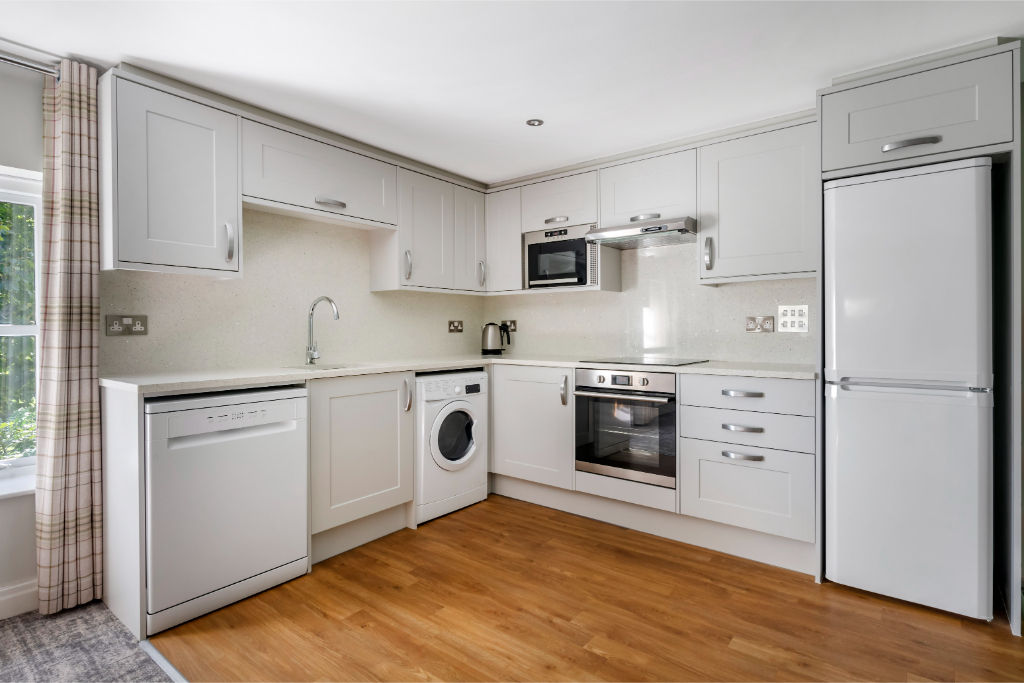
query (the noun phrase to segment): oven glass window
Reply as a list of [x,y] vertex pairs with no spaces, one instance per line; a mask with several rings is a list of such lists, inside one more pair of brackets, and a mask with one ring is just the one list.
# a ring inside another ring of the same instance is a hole
[[528,262],[529,286],[586,284],[587,272],[587,246],[583,237],[528,245]]
[[458,410],[451,413],[445,417],[438,431],[437,444],[439,453],[446,459],[454,462],[462,459],[468,454],[473,445],[473,419],[466,411]]
[[[666,403],[651,403],[625,395],[621,398],[577,397],[576,412],[577,420],[576,451],[577,469],[674,488],[676,472],[676,404],[672,398]],[[579,466],[580,462],[601,467]]]

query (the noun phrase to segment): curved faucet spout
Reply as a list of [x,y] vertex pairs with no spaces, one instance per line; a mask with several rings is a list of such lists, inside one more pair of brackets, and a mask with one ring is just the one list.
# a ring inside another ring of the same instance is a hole
[[320,356],[317,345],[314,339],[314,313],[318,304],[325,301],[329,303],[333,312],[333,319],[339,320],[339,310],[334,300],[327,296],[321,296],[314,300],[310,307],[308,317],[308,336],[306,352],[306,365],[313,365]]

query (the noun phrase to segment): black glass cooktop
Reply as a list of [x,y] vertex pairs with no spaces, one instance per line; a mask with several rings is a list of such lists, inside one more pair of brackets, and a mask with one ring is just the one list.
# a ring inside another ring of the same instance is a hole
[[682,366],[709,362],[705,359],[667,358],[648,356],[641,357],[629,357],[609,358],[593,360],[581,360],[580,362],[599,364],[619,364],[642,365],[669,366]]

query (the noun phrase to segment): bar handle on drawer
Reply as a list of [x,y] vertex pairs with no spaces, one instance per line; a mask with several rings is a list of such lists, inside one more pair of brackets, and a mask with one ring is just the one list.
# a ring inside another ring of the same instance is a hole
[[720,393],[724,396],[731,397],[754,398],[763,398],[765,394],[763,392],[723,389]]
[[661,218],[661,213],[648,213],[646,214],[641,214],[635,215],[629,218],[630,222],[646,221],[651,220],[656,220]]
[[343,201],[328,197],[319,195],[314,198],[315,203],[332,206],[343,209],[347,208],[347,203]]
[[759,462],[764,460],[764,456],[760,455],[754,455],[737,453],[732,451],[723,450],[720,455],[734,460],[751,461]]
[[762,433],[765,431],[763,427],[755,427],[740,425],[725,423],[721,424],[722,429],[735,432],[754,433]]
[[570,216],[562,216],[556,216],[548,218],[544,220],[544,224],[548,224],[568,222]]
[[936,144],[942,141],[942,136],[934,135],[901,140],[886,144],[881,147],[881,152],[885,153],[908,147],[931,144]]

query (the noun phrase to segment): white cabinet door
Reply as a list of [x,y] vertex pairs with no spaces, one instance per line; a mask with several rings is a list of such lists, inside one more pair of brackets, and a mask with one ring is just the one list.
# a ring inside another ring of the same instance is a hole
[[486,287],[487,291],[515,291],[523,289],[523,270],[521,188],[515,188],[486,195],[486,248],[487,260]]
[[242,120],[242,193],[247,196],[371,221],[394,225],[397,221],[397,167],[368,157],[255,122]]
[[453,263],[454,229],[454,188],[452,184],[404,169],[399,169],[399,251],[401,284],[443,288],[452,288],[454,283]]
[[414,373],[388,373],[384,374],[312,380],[309,384],[310,457],[312,533],[317,533],[412,500],[414,493],[414,422],[411,408]]
[[492,435],[491,472],[572,490],[575,464],[574,403],[571,394],[572,368],[536,367],[497,365],[492,367]]
[[115,79],[116,113],[113,135],[116,139],[116,163],[113,182],[116,186],[116,213],[108,239],[116,239],[116,261],[145,266],[170,266],[219,271],[239,271],[241,243],[241,223],[238,161],[238,116],[122,79]]
[[690,217],[697,218],[697,150],[688,150],[600,169],[600,227],[606,227],[623,225],[637,221]]
[[484,194],[476,191],[458,186],[454,186],[454,231],[453,254],[454,288],[459,290],[476,291],[484,291],[486,287],[487,264],[486,257],[486,231]]
[[821,226],[821,188],[817,124],[804,124],[707,146],[700,149],[700,204],[699,213],[700,279],[704,281],[745,278],[767,275],[814,273],[819,259]]
[[596,170],[563,178],[528,185],[522,188],[522,231],[527,232],[596,222],[598,212],[597,195],[598,191]]

